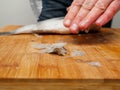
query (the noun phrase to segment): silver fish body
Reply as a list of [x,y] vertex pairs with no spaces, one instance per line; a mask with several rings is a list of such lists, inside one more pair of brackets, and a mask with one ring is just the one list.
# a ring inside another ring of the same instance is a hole
[[[38,34],[49,33],[53,34],[51,33],[56,34],[71,34],[71,33],[68,28],[66,28],[63,24],[63,17],[59,17],[57,18],[50,19],[42,21],[41,21],[35,24],[27,25],[22,27],[15,30],[14,30],[7,32],[0,32],[0,36],[7,35],[19,34],[28,33],[37,33]],[[99,28],[94,26],[93,24],[92,27],[91,27],[84,31],[87,32],[90,30],[99,30]]]

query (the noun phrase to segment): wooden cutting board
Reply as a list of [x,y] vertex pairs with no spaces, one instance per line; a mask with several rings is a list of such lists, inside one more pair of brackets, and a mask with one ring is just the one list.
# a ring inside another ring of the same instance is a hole
[[[25,89],[32,90],[29,88],[36,88],[41,87],[41,90],[47,89],[52,90],[55,88],[60,89],[64,87],[64,90],[76,87],[76,89],[74,90],[87,90],[90,88],[94,88],[91,90],[97,90],[95,89],[101,90],[101,88],[110,88],[106,90],[118,90],[120,87],[120,29],[115,29],[103,28],[100,32],[96,33],[85,34],[75,35],[43,35],[39,37],[30,34],[24,35],[2,36],[0,36],[0,88],[7,90],[9,89],[7,88],[13,88],[11,89],[16,90],[24,89],[20,86],[23,86],[25,90],[27,90]],[[31,45],[36,42],[39,43],[50,43],[65,42],[67,43],[66,47],[69,53],[65,56],[60,56],[52,54],[41,54],[40,55],[39,50],[34,49]],[[73,50],[78,50],[84,53],[83,55],[74,57],[71,57],[70,52],[75,51]],[[6,26],[8,27],[1,28],[0,31],[9,31],[17,28],[20,26]],[[94,65],[90,64],[92,62],[100,64],[98,65]],[[53,86],[56,85],[56,87]],[[100,88],[97,87],[102,87]]]

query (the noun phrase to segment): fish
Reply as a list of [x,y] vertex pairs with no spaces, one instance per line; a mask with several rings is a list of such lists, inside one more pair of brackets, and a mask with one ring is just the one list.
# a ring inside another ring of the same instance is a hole
[[[56,17],[58,18],[54,18],[41,21],[37,22],[38,23],[23,26],[15,30],[13,30],[6,32],[0,32],[0,36],[9,35],[24,34],[72,34],[69,29],[70,28],[65,27],[63,24],[64,17]],[[92,25],[92,26],[85,30],[83,31],[87,33],[89,32],[87,31],[97,31],[101,28],[94,26],[96,25]]]

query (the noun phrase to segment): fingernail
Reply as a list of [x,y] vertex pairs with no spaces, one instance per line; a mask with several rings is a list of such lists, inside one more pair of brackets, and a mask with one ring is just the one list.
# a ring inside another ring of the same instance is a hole
[[70,28],[72,32],[77,32],[78,28],[78,25],[76,24],[72,24],[72,26]]
[[102,26],[101,23],[101,21],[99,20],[94,23],[98,26]]
[[86,24],[88,23],[83,22],[79,24],[80,29],[82,30],[86,29]]
[[65,25],[69,26],[71,22],[72,21],[68,19],[65,21]]

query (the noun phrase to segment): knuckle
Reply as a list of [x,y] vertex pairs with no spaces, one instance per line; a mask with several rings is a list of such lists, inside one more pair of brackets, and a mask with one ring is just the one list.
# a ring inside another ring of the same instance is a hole
[[95,6],[95,8],[99,9],[101,12],[104,12],[106,9],[107,8]]
[[77,6],[81,6],[83,4],[84,0],[74,0],[72,4],[73,5]]
[[93,2],[89,0],[90,1],[85,1],[83,5],[82,6],[86,9],[91,10],[93,8],[94,4],[94,2]]
[[93,8],[91,6],[83,5],[82,4],[82,8],[83,8],[87,10],[91,10]]
[[105,4],[101,1],[98,1],[95,5],[95,7],[101,10],[102,11],[104,11],[106,8]]
[[77,6],[73,6],[75,7],[70,8],[70,13],[75,14],[77,11],[78,13],[79,8]]

